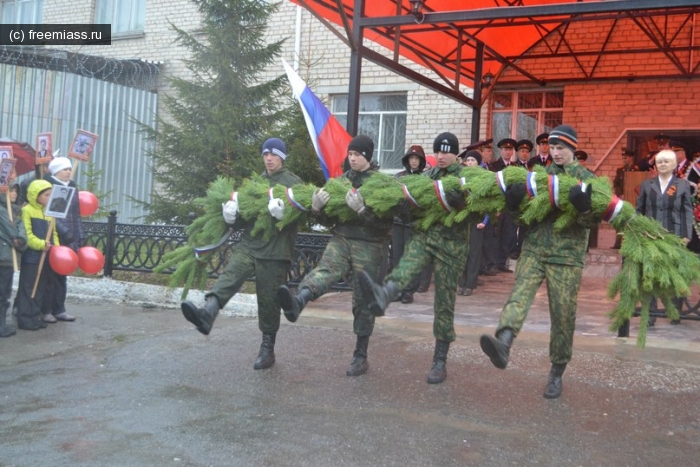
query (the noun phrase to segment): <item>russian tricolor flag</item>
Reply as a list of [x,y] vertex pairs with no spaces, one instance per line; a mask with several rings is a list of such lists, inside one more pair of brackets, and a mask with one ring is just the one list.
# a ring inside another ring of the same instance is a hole
[[339,176],[343,173],[342,164],[346,157],[348,144],[352,138],[344,128],[306,84],[288,64],[283,58],[282,60],[294,94],[301,106],[310,136],[326,179]]

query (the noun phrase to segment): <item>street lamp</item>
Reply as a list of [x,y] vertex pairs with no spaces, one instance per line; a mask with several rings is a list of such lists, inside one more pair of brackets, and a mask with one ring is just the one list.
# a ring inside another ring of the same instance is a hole
[[482,87],[485,88],[489,88],[492,84],[494,79],[494,75],[489,71],[483,75],[482,80]]
[[409,0],[411,4],[411,13],[415,18],[417,23],[422,23],[425,17],[422,11],[425,4],[424,0]]

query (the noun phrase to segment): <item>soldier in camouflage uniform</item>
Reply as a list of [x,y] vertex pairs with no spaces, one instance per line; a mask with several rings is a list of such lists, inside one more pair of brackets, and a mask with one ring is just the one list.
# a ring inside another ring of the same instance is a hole
[[[375,318],[368,310],[365,298],[361,295],[358,283],[359,272],[364,271],[376,280],[383,275],[388,251],[388,240],[391,234],[392,220],[380,220],[365,204],[359,192],[355,190],[349,190],[346,196],[346,204],[357,213],[357,218],[351,221],[337,223],[332,228],[333,236],[329,242],[317,267],[308,274],[299,285],[297,293],[293,294],[286,286],[280,286],[277,292],[280,303],[288,320],[294,323],[306,304],[316,299],[329,291],[331,286],[350,272],[353,272],[353,286],[352,309],[354,319],[353,330],[357,337],[356,346],[351,364],[346,372],[347,376],[360,376],[368,370],[367,352],[369,339],[373,331]],[[353,188],[358,188],[373,174],[379,170],[378,165],[372,161],[374,145],[371,139],[364,135],[358,135],[348,144],[348,160],[350,169],[341,176],[351,181]],[[322,223],[329,223],[322,211],[331,196],[322,189],[313,194],[312,201],[312,210]]]
[[[255,273],[259,328],[262,333],[262,342],[258,357],[254,364],[254,369],[263,369],[271,367],[275,361],[274,346],[280,323],[280,307],[275,294],[277,288],[286,281],[293,254],[297,230],[296,225],[289,226],[268,240],[264,240],[261,236],[251,236],[253,224],[237,217],[238,209],[237,193],[233,193],[232,199],[223,206],[223,216],[227,223],[243,230],[240,241],[233,249],[224,271],[219,277],[212,290],[206,294],[206,302],[203,308],[198,308],[191,301],[186,301],[181,304],[183,314],[187,320],[194,324],[201,333],[208,335],[219,310],[236,294],[247,279]],[[262,176],[269,181],[270,187],[280,184],[288,187],[301,183],[300,179],[283,166],[287,153],[285,144],[277,138],[270,138],[263,144],[262,153],[266,169]],[[271,215],[279,220],[283,217],[284,204],[281,199],[274,198],[269,201],[268,209]]]
[[[524,241],[522,252],[516,267],[516,281],[509,298],[502,311],[495,336],[482,335],[480,340],[481,348],[497,368],[505,369],[509,359],[509,353],[513,340],[521,329],[541,283],[546,279],[551,322],[549,355],[552,365],[544,395],[545,398],[558,398],[562,391],[562,374],[571,358],[578,295],[588,242],[589,228],[598,222],[591,211],[591,185],[584,190],[581,185],[576,185],[569,193],[569,201],[581,213],[577,224],[560,231],[555,231],[553,226],[557,216],[555,211],[541,222],[531,225]],[[581,165],[574,156],[577,144],[577,136],[574,129],[566,125],[560,125],[549,134],[550,151],[554,162],[545,168],[548,174],[565,174],[585,181],[595,176]],[[524,184],[510,185],[506,191],[506,203],[509,210],[516,211],[526,192]]]
[[[435,282],[434,313],[433,332],[436,342],[433,363],[427,379],[428,384],[442,383],[446,377],[446,359],[450,344],[455,340],[454,322],[454,312],[457,283],[467,258],[469,242],[469,223],[463,222],[448,227],[438,222],[425,231],[417,230],[410,240],[399,263],[392,271],[382,286],[377,285],[371,277],[363,274],[361,283],[364,295],[373,297],[372,312],[381,317],[388,305],[425,266],[430,264],[434,264]],[[441,134],[435,139],[433,146],[438,165],[423,173],[435,181],[448,176],[459,177],[463,166],[457,155],[459,151],[458,140],[454,134],[446,132]],[[444,193],[450,210],[465,208],[465,196],[462,190]]]

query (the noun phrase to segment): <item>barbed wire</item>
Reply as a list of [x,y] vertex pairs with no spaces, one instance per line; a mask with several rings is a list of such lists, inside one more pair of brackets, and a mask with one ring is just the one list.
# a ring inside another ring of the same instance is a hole
[[12,46],[2,45],[0,49],[0,63],[42,69],[69,72],[77,75],[101,80],[139,89],[155,92],[157,88],[160,71],[160,63],[139,59],[120,59],[82,54],[35,46]]

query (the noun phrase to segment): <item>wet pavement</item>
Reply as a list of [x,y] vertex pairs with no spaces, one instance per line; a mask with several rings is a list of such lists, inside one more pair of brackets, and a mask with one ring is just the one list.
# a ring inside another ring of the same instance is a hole
[[564,395],[555,401],[541,397],[549,370],[546,289],[541,288],[522,334],[515,341],[508,370],[496,370],[478,348],[478,335],[493,330],[513,281],[512,273],[490,277],[469,297],[457,297],[457,339],[450,349],[447,381],[433,386],[425,382],[432,358],[432,291],[416,295],[414,304],[393,303],[377,324],[369,349],[370,372],[355,378],[344,376],[354,346],[348,293],[330,293],[308,307],[294,325],[283,320],[276,346],[277,364],[267,371],[252,370],[260,340],[256,319],[219,317],[210,336],[202,336],[175,310],[73,300],[69,311],[79,317],[75,323],[57,323],[37,332],[19,331],[17,335],[0,341],[0,466],[251,466],[325,466],[530,465],[557,466],[695,465],[700,448],[700,321],[684,320],[678,326],[659,318],[643,351],[634,346],[638,320],[633,321],[630,339],[616,338],[608,329],[607,279],[585,277],[579,300],[574,356],[564,376]]

